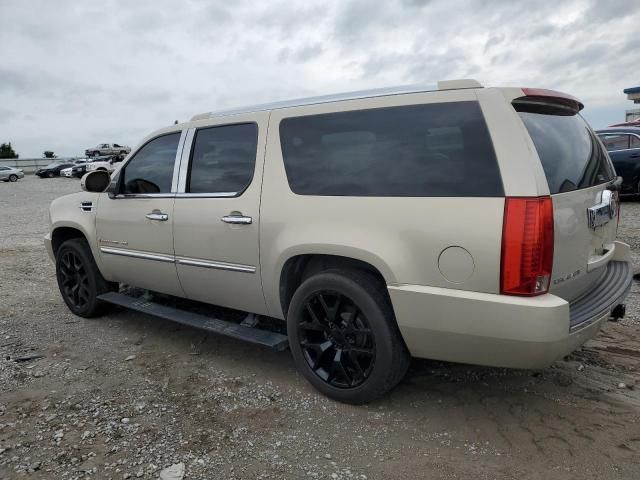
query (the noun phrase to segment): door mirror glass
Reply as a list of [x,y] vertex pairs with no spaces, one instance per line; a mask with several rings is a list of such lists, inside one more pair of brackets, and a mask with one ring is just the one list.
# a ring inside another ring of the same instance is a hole
[[107,171],[101,170],[95,170],[97,171],[92,171],[84,175],[81,180],[81,186],[82,190],[89,192],[93,192],[97,193],[104,192],[109,185],[111,180],[110,175]]

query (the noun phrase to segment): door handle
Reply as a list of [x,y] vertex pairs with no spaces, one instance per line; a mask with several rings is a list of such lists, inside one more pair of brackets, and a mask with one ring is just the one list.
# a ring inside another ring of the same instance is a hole
[[146,218],[150,220],[157,221],[167,221],[169,217],[168,214],[166,214],[156,210],[154,210],[154,211],[145,215]]
[[238,212],[232,212],[231,214],[223,216],[221,219],[224,223],[233,224],[240,224],[245,225],[252,224],[252,217],[245,216]]
[[633,153],[635,154],[631,154],[630,157],[631,158],[638,158],[640,157],[640,153]]

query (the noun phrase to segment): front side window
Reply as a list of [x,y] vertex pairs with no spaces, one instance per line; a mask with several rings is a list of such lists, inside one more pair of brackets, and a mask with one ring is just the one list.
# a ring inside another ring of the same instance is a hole
[[252,122],[245,124],[227,125],[200,129],[196,132],[193,149],[188,180],[187,193],[218,193],[239,194],[247,188],[253,177],[257,148],[258,126]]
[[438,196],[500,197],[504,195],[501,178],[494,150],[482,112],[477,102],[467,101],[393,107],[286,118],[280,122],[281,147],[289,185],[293,192],[302,195],[341,196],[386,196],[409,197]]
[[180,131],[171,134],[160,136],[145,144],[125,166],[121,173],[121,193],[128,194],[170,193],[172,182],[174,166],[178,143],[180,138]]
[[630,148],[640,148],[640,138],[634,135],[631,136],[631,141]]
[[629,148],[629,142],[630,136],[622,134],[603,134],[599,136],[608,151],[613,151],[627,149]]

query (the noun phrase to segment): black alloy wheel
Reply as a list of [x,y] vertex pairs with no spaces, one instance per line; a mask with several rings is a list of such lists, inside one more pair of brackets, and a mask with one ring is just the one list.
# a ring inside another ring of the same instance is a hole
[[289,305],[286,318],[290,349],[297,368],[316,389],[329,397],[339,401],[354,404],[367,403],[383,395],[397,385],[406,373],[410,360],[410,356],[396,323],[394,312],[383,280],[366,270],[352,269],[330,269],[308,275],[294,293]]
[[88,305],[90,298],[90,288],[87,268],[78,254],[72,250],[67,250],[60,256],[59,263],[59,267],[60,285],[63,295],[74,308],[79,309],[84,309]]
[[357,305],[349,298],[337,291],[322,291],[314,294],[306,300],[304,313],[298,324],[298,337],[305,359],[309,366],[320,379],[337,388],[353,388],[361,384],[369,377],[375,362],[375,341],[367,318]]
[[117,290],[119,284],[106,281],[98,269],[87,241],[80,238],[74,238],[64,242],[58,249],[56,253],[56,273],[57,281],[62,298],[72,313],[84,317],[94,317],[99,315],[109,306],[97,298],[101,293]]

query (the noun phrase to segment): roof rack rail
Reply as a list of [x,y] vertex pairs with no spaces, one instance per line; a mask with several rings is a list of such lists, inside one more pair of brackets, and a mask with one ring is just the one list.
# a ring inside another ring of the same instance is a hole
[[285,108],[334,102],[344,100],[351,100],[394,95],[429,92],[441,90],[463,89],[474,88],[482,88],[482,86],[478,81],[470,79],[461,79],[459,80],[450,80],[438,82],[437,86],[417,85],[410,85],[390,87],[343,93],[319,96],[267,103],[244,107],[203,113],[193,116],[190,121],[194,121],[224,116]]

